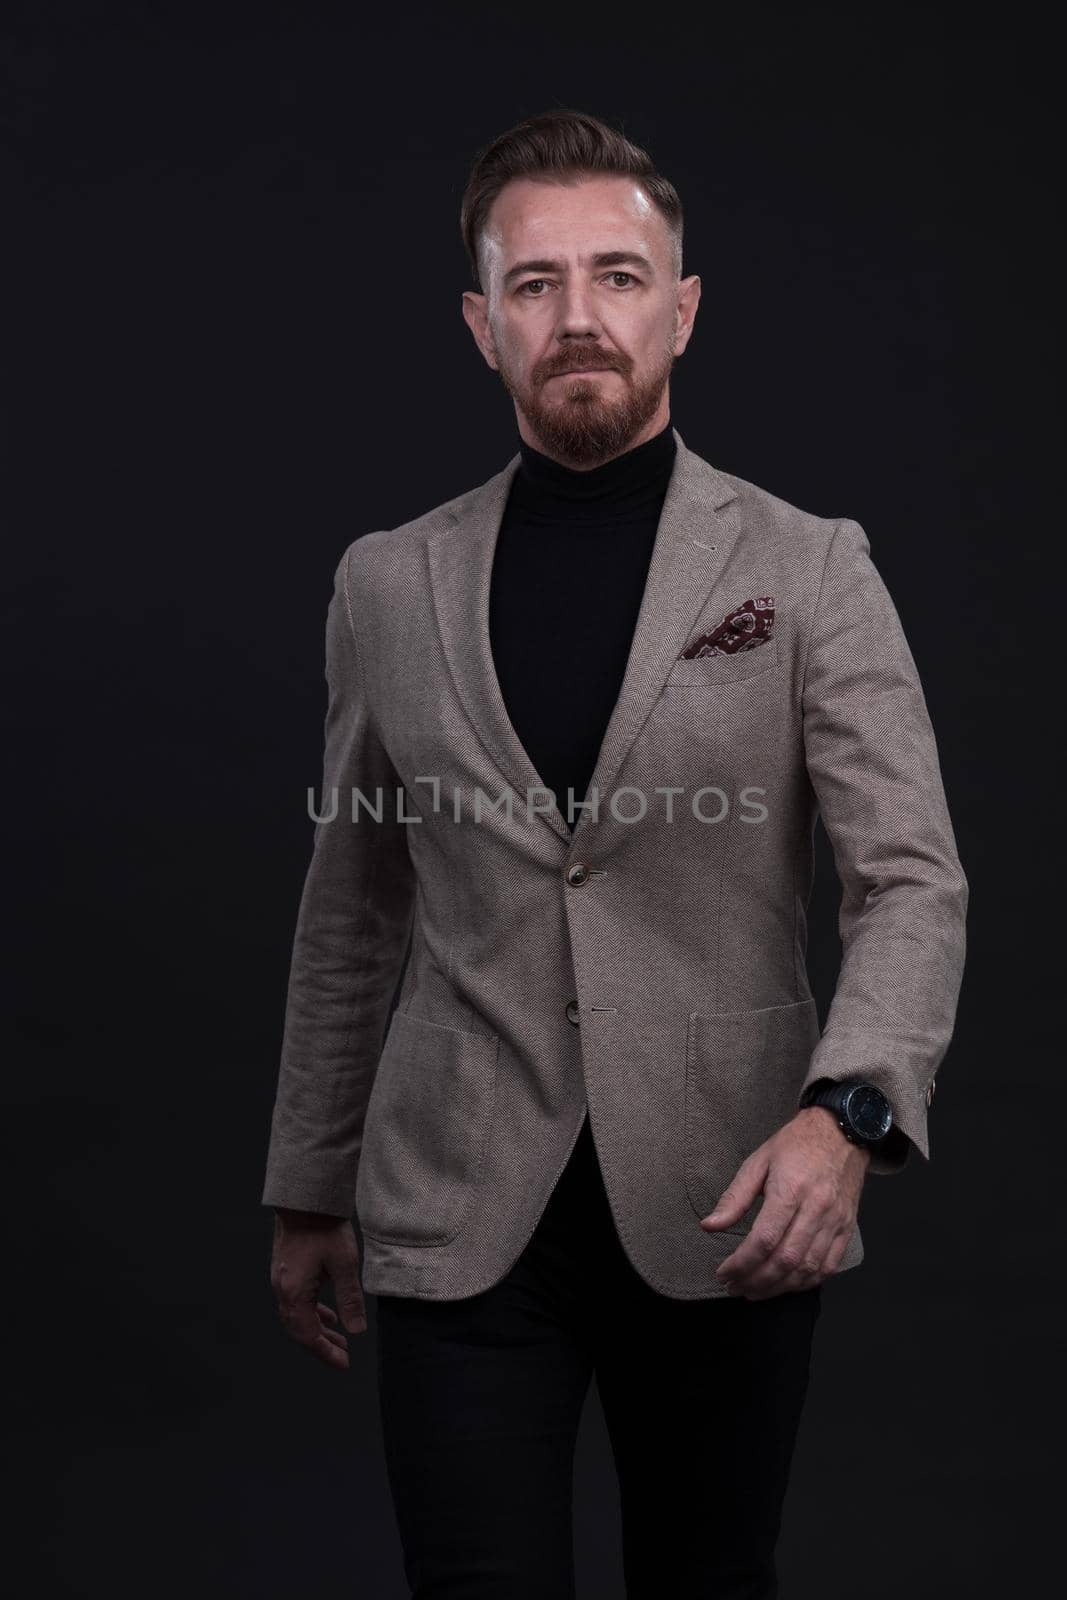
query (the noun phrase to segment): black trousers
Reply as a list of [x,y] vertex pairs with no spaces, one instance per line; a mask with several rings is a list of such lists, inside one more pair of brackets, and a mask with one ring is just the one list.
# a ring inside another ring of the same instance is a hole
[[525,1251],[501,1282],[474,1297],[447,1302],[378,1295],[377,1331],[379,1396],[387,1464],[409,1586],[416,1600],[568,1600],[575,1595],[572,1528],[572,1465],[583,1402],[595,1375],[618,1475],[627,1600],[766,1600],[779,1595],[774,1554],[795,1439],[808,1384],[812,1337],[821,1302],[821,1287],[750,1301],[738,1296],[685,1302],[660,1295],[639,1279],[617,1239],[587,1117],[572,1156]]

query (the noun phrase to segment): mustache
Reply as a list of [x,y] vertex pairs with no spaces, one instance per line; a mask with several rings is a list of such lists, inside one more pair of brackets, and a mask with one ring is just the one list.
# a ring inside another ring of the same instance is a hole
[[579,372],[583,370],[600,368],[625,372],[625,368],[622,362],[605,353],[587,350],[580,355],[576,352],[566,357],[562,357],[549,368],[543,370],[540,381],[544,382],[554,376],[570,372]]

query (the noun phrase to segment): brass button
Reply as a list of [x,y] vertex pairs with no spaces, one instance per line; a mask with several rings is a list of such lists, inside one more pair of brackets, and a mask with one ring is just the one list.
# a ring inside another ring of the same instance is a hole
[[580,1019],[580,1014],[578,1002],[573,1000],[566,1005],[566,1014],[568,1019],[573,1025],[578,1026]]
[[589,870],[585,863],[575,862],[568,867],[565,875],[567,883],[575,886],[583,884],[589,876]]

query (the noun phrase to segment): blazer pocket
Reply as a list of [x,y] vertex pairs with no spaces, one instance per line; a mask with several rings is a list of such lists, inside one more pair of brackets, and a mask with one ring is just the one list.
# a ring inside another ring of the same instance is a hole
[[414,1245],[444,1245],[458,1234],[479,1180],[493,1110],[499,1038],[440,1024],[397,1010],[390,1023],[368,1104],[354,1201],[360,1226],[366,1235],[385,1242]]
[[[696,1215],[703,1217],[710,1213],[746,1158],[797,1113],[797,1101],[820,1030],[814,997],[796,1003],[745,1011],[688,1015],[685,1078],[685,1177],[688,1196]],[[763,1203],[760,1195],[739,1221],[721,1233],[747,1234]]]
[[676,660],[665,682],[665,688],[681,687],[686,688],[732,683],[764,674],[778,665],[778,642],[773,636],[760,645],[733,654],[711,655],[689,659],[681,658]]

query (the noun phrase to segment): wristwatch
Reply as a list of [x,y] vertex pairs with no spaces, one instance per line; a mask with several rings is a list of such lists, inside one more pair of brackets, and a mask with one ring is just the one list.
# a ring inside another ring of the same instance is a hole
[[886,1096],[876,1087],[863,1081],[820,1079],[810,1085],[801,1097],[801,1109],[813,1105],[825,1106],[834,1113],[843,1132],[850,1141],[863,1148],[870,1149],[887,1137],[893,1125],[892,1108]]

